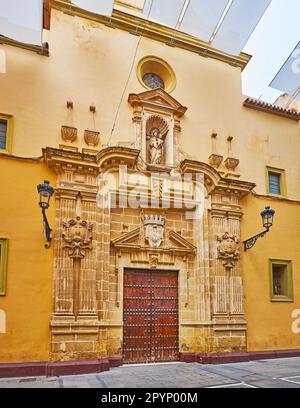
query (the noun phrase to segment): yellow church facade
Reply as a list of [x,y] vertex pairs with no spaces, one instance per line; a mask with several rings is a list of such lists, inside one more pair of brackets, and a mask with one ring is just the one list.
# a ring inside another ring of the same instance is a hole
[[[300,355],[300,260],[299,113],[242,96],[241,73],[251,58],[246,53],[234,58],[217,50],[205,51],[205,44],[180,32],[174,40],[174,30],[140,19],[138,2],[118,2],[110,19],[88,13],[63,1],[51,1],[51,21],[46,20],[48,48],[25,46],[4,38],[0,46],[6,55],[6,72],[0,79],[0,375],[47,374],[100,371],[119,364],[173,361],[208,363]],[[55,189],[43,211],[52,231],[47,235],[37,187],[41,184]],[[272,226],[262,223],[261,212],[269,207],[275,211]],[[263,232],[263,236],[245,245],[245,241]]]

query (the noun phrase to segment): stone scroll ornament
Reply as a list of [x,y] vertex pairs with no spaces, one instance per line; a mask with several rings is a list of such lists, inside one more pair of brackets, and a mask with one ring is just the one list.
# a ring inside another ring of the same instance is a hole
[[86,250],[92,249],[92,232],[93,226],[80,218],[81,217],[76,217],[76,219],[72,219],[68,221],[63,223],[64,231],[62,235],[64,242],[64,247],[69,249],[68,253],[70,257],[76,259],[80,259],[84,258],[86,254]]
[[163,241],[164,231],[164,217],[163,217],[159,215],[145,215],[144,219],[145,237],[146,241],[149,245],[150,247],[155,248],[159,248],[161,245]]
[[219,244],[217,245],[218,257],[219,259],[223,259],[225,260],[224,265],[225,267],[232,268],[233,267],[235,262],[233,262],[239,259],[240,252],[239,243],[239,239],[236,235],[230,234],[227,232],[222,235],[219,235],[217,239]]

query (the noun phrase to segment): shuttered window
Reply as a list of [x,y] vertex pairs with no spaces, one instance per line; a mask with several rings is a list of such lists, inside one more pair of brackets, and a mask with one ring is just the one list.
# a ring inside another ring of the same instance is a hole
[[266,167],[266,173],[267,193],[271,195],[283,197],[283,198],[287,197],[286,186],[285,174],[285,170],[276,168],[268,167]]
[[281,175],[282,174],[269,172],[269,192],[272,194],[281,195]]
[[0,119],[0,149],[6,150],[7,146],[7,136],[8,124],[6,120]]

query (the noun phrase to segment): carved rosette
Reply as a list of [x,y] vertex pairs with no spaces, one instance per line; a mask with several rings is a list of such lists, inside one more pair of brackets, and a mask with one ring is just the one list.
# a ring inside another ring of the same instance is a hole
[[93,226],[80,218],[81,217],[76,217],[76,219],[72,219],[68,221],[63,223],[64,230],[62,235],[64,242],[64,248],[69,248],[68,254],[71,258],[76,259],[80,259],[84,258],[86,254],[86,250],[92,249],[92,232]]
[[159,248],[161,245],[163,241],[164,231],[164,217],[163,217],[159,215],[145,215],[144,220],[145,237],[146,241],[152,249],[153,248]]
[[225,267],[232,268],[233,267],[235,262],[233,262],[239,259],[240,254],[239,241],[240,243],[239,238],[235,235],[227,232],[222,235],[219,235],[217,239],[219,244],[218,244],[217,248],[218,256],[219,259],[223,259],[225,260],[224,265]]

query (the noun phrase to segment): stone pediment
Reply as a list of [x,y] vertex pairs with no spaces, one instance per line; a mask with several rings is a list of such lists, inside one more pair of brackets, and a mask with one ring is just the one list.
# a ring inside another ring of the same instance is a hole
[[196,251],[196,247],[190,242],[183,237],[174,230],[169,231],[161,246],[157,248],[150,247],[146,242],[140,228],[137,228],[127,233],[124,233],[117,238],[111,241],[111,245],[115,248],[122,250],[141,250],[146,251],[148,250],[152,252],[155,251],[172,252],[180,254],[180,253],[184,254],[193,253]]
[[111,241],[111,243],[113,247],[122,249],[123,248],[135,248],[137,249],[141,247],[140,238],[140,228],[137,228],[127,233],[124,233],[119,237]]
[[180,117],[184,115],[187,109],[187,108],[183,106],[175,99],[162,89],[158,88],[152,90],[146,91],[139,94],[135,94],[131,93],[128,98],[128,102],[133,106],[145,106],[157,109],[161,109],[162,108]]
[[170,248],[180,252],[193,252],[197,249],[196,248],[193,244],[184,238],[179,234],[175,231],[171,230],[172,231],[169,231],[168,237]]

